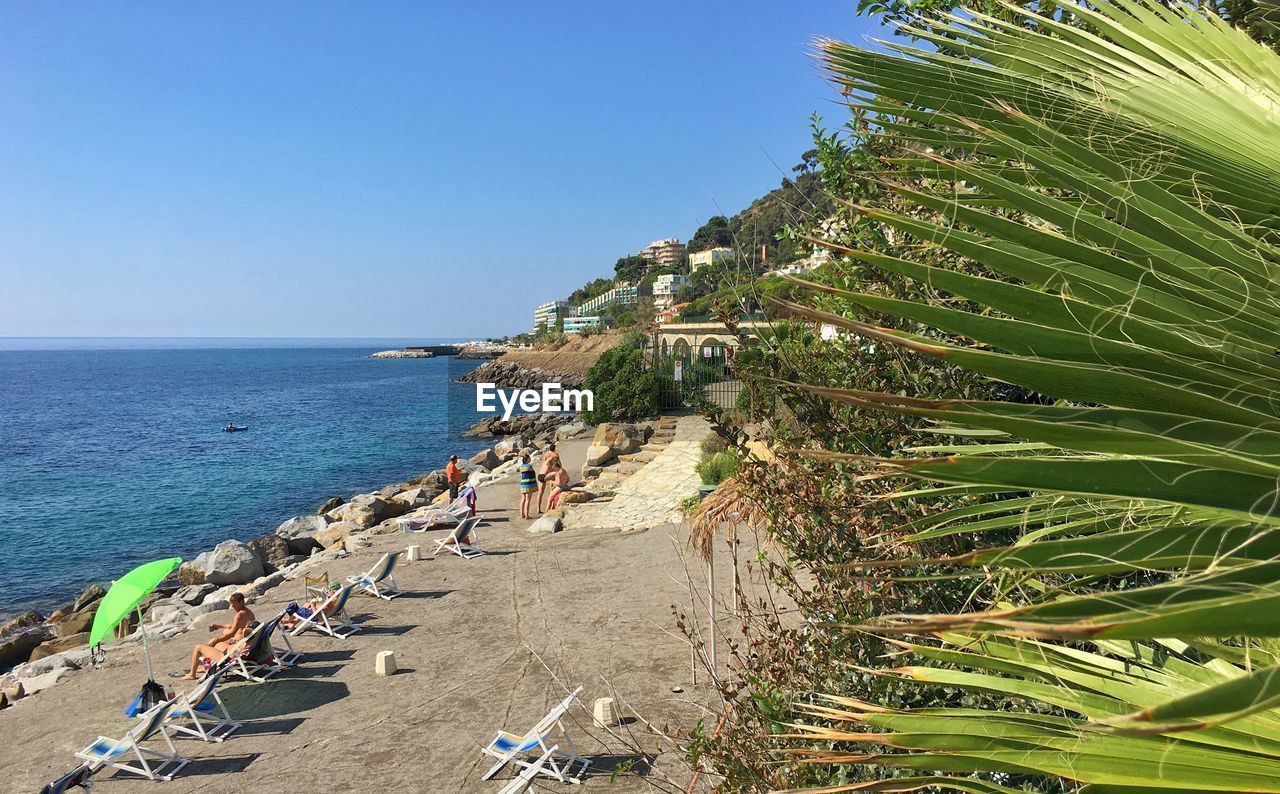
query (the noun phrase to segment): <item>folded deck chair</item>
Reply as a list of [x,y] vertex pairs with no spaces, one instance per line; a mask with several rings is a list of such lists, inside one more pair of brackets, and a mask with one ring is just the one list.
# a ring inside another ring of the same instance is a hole
[[230,663],[225,661],[222,665],[212,668],[193,690],[176,698],[165,722],[168,728],[177,732],[197,737],[207,742],[220,742],[240,728],[240,724],[233,720],[215,689],[228,668]]
[[92,776],[100,766],[89,762],[85,762],[53,782],[46,784],[41,790],[40,794],[67,794],[72,788],[79,787],[87,791],[91,789],[93,783]]
[[364,574],[348,577],[348,582],[359,587],[377,597],[388,601],[404,593],[396,585],[393,573],[401,552],[385,553],[381,559]]
[[[563,718],[582,690],[581,686],[554,707],[530,730],[520,735],[502,731],[483,749],[483,753],[499,759],[481,778],[488,781],[509,763],[521,767],[523,771],[533,770],[532,774],[550,777],[564,783],[580,783],[582,775],[590,765],[590,761],[579,754],[574,744],[561,724]],[[558,731],[561,739],[554,745],[549,743],[550,736]],[[559,749],[562,745],[568,748],[566,752]]]
[[457,524],[469,517],[474,516],[476,512],[476,490],[471,486],[466,486],[452,502],[442,511],[431,514],[427,517],[426,522],[428,529],[431,525],[450,524]]
[[[179,755],[167,731],[165,722],[173,705],[172,701],[164,701],[142,715],[140,722],[121,739],[112,739],[102,735],[92,744],[76,754],[77,758],[97,767],[108,767],[152,780],[171,780],[189,761]],[[168,754],[142,747],[142,743],[159,734],[170,750]],[[136,758],[137,766],[129,763]]]
[[336,638],[344,639],[360,631],[360,627],[352,623],[345,610],[345,606],[356,585],[349,584],[329,594],[328,598],[311,615],[304,617],[298,614],[299,622],[289,633],[296,637],[310,628]]
[[[486,554],[480,543],[476,529],[483,517],[478,515],[466,519],[456,526],[443,538],[437,541],[431,556],[438,556],[441,551],[448,551],[466,559]],[[460,538],[470,536],[470,544],[461,544]]]

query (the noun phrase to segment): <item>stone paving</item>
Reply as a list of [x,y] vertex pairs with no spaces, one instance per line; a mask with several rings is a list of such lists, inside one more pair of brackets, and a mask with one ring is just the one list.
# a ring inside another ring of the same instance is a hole
[[685,519],[678,506],[681,499],[697,493],[700,480],[694,468],[700,457],[700,442],[711,432],[709,423],[701,416],[691,415],[677,418],[673,439],[637,471],[619,479],[616,473],[608,471],[598,480],[587,487],[592,490],[606,488],[614,492],[612,499],[573,504],[566,509],[563,521],[566,528],[615,528],[627,532],[672,523],[680,523]]

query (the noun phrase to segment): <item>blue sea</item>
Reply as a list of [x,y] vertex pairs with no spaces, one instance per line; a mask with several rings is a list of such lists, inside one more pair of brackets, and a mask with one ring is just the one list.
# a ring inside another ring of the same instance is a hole
[[[312,511],[327,498],[372,490],[445,465],[449,453],[473,454],[485,444],[460,434],[474,421],[474,386],[450,382],[479,363],[446,357],[416,360],[373,360],[367,355],[379,350],[448,340],[9,339],[0,339],[0,617],[34,607],[45,611],[69,599],[91,581],[105,582],[142,562],[177,554],[187,559],[227,538],[250,539],[270,532],[284,519]],[[221,432],[231,422],[252,428],[247,432]]]

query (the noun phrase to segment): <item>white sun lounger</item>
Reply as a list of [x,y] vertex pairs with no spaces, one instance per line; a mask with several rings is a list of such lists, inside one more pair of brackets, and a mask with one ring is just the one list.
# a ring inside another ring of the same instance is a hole
[[404,592],[396,585],[393,573],[401,552],[385,553],[381,559],[364,574],[348,577],[348,582],[359,587],[378,598],[389,601]]
[[[432,554],[433,558],[443,551],[448,551],[465,559],[468,559],[486,554],[485,550],[481,546],[476,529],[482,518],[481,514],[467,519],[456,526],[443,538],[437,541]],[[464,537],[470,537],[470,543],[465,545],[459,540]]]
[[558,745],[554,745],[534,761],[522,769],[519,774],[510,781],[500,790],[498,794],[519,794],[529,789],[533,780],[552,758],[558,750]]
[[[179,696],[174,702],[165,723],[171,730],[196,737],[208,742],[221,742],[241,727],[231,716],[216,690],[217,685],[229,667],[227,662],[221,666],[211,669],[202,681],[190,692]],[[191,725],[183,724],[189,721]]]
[[352,623],[344,607],[355,589],[356,584],[349,584],[332,593],[310,617],[299,617],[299,622],[289,633],[296,637],[310,628],[336,638],[345,639],[362,630],[356,624]]
[[[543,775],[565,783],[580,784],[582,775],[590,765],[590,761],[579,754],[575,746],[562,725],[563,718],[582,690],[581,686],[555,706],[531,729],[523,734],[514,734],[502,731],[483,749],[484,753],[499,760],[481,778],[488,781],[509,763],[518,765],[524,771],[532,770],[529,776]],[[568,753],[559,749],[560,744],[552,745],[547,742],[557,730],[561,736],[561,741],[568,747]]]
[[[90,764],[108,767],[152,780],[170,780],[190,762],[179,755],[167,731],[165,722],[173,705],[172,701],[164,701],[141,716],[141,721],[120,740],[101,736],[93,743],[76,754],[77,758]],[[169,748],[168,754],[142,747],[141,744],[156,735],[160,735]],[[136,758],[137,766],[128,762]]]
[[397,521],[404,533],[424,533],[429,530],[457,524],[472,516],[472,510],[469,498],[474,498],[474,487],[466,486],[448,506],[426,516],[401,518]]

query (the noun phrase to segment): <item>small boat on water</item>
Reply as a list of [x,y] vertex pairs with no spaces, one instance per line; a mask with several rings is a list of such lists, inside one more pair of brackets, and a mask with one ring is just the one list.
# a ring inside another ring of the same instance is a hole
[[233,424],[229,424],[228,426],[223,428],[223,432],[237,432],[246,431],[250,429],[248,426],[237,426]]

